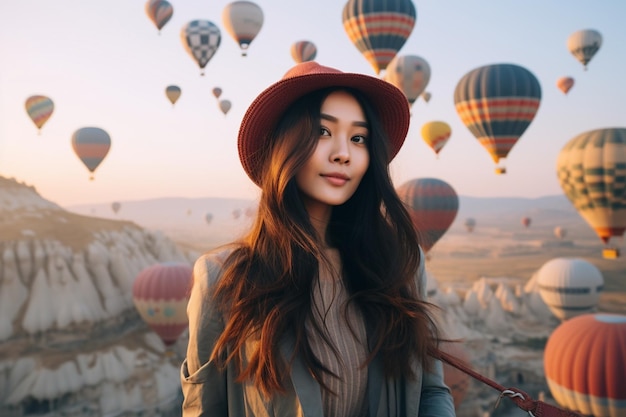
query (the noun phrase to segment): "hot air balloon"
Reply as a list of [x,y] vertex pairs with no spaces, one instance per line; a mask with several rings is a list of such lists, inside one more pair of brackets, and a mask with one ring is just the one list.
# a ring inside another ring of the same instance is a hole
[[43,126],[51,116],[54,110],[54,102],[49,98],[42,95],[34,95],[27,98],[25,104],[26,112],[40,132]]
[[474,218],[467,218],[464,223],[465,226],[467,231],[469,232],[473,232],[474,228],[475,228],[476,222]]
[[224,114],[225,115],[228,113],[232,106],[232,105],[231,101],[226,99],[221,99],[223,100],[219,100],[219,105],[220,109]]
[[426,143],[435,153],[438,157],[440,151],[448,141],[451,135],[451,128],[446,122],[440,121],[432,121],[426,123],[422,126],[421,133],[423,139]]
[[221,33],[219,28],[213,22],[206,20],[193,20],[184,25],[181,31],[181,40],[185,49],[196,62],[201,70],[201,75],[205,75],[203,69],[214,55],[220,45],[221,39]]
[[[471,379],[469,375],[453,366],[443,362],[444,383],[449,387],[452,395],[455,409],[458,409],[466,395],[470,387]],[[460,343],[446,342],[440,345],[441,350],[449,354],[462,361],[467,367],[472,368],[469,355],[466,349]]]
[[583,64],[585,71],[588,63],[598,51],[602,44],[602,36],[598,31],[590,29],[580,30],[575,32],[570,35],[567,41],[567,47],[570,52],[577,60]]
[[554,229],[554,234],[557,238],[562,239],[567,235],[567,230],[564,228],[560,226],[556,226]]
[[388,65],[405,43],[413,30],[417,16],[415,7],[411,0],[348,0],[343,9],[342,20],[344,28],[350,40],[364,56],[377,74],[386,69]]
[[94,173],[96,169],[107,155],[111,145],[111,140],[109,134],[101,128],[93,127],[84,127],[75,131],[71,138],[71,143],[74,151],[79,158],[91,173],[90,180],[94,179]]
[[428,252],[432,247],[443,235],[448,229],[456,217],[459,206],[459,201],[457,193],[449,184],[442,180],[434,178],[421,178],[411,180],[401,185],[397,190],[399,196],[409,210],[413,223],[421,238],[421,245],[424,252]]
[[585,314],[561,323],[549,336],[544,352],[544,373],[552,396],[560,406],[578,412],[583,415],[598,417],[622,417],[626,415],[626,364],[625,356],[626,348],[626,315],[597,313],[598,314]]
[[150,19],[157,28],[160,35],[160,31],[164,26],[171,18],[173,14],[173,7],[168,1],[164,0],[148,0],[145,5],[145,9],[146,13]]
[[[501,158],[506,158],[512,148],[527,128],[534,118],[539,106],[541,98],[541,88],[537,79],[532,73],[523,67],[511,64],[494,64],[477,68],[469,72],[461,78],[455,89],[454,98],[456,109],[462,121],[481,144],[489,153],[497,165]],[[501,174],[507,171],[502,165],[496,168],[496,174]]]
[[263,24],[264,18],[262,9],[256,4],[250,1],[241,0],[229,3],[223,10],[222,17],[223,24],[225,29],[230,35],[239,45],[241,49],[242,56],[246,56],[250,44],[258,34]]
[[422,93],[421,96],[426,103],[428,103],[430,100],[432,96],[433,95],[429,92],[426,91]]
[[602,274],[597,267],[585,260],[574,258],[554,258],[543,265],[537,272],[536,281],[539,288],[540,296],[556,317],[562,320],[569,319],[578,315],[591,312],[598,305],[600,293],[603,289],[604,281]]
[[608,128],[588,131],[578,135],[565,144],[558,155],[556,167],[559,181],[564,193],[579,213],[594,230],[605,245],[604,256],[609,257],[619,256],[619,250],[608,246],[611,238],[623,236],[626,226],[626,146],[626,128]]
[[167,97],[172,104],[174,107],[174,105],[179,98],[181,94],[181,90],[180,87],[173,85],[169,85],[168,87],[167,85],[165,92]]
[[564,76],[557,79],[556,86],[566,95],[573,86],[575,82],[573,78]]
[[173,262],[155,264],[141,270],[135,279],[132,291],[134,304],[141,317],[159,336],[165,344],[169,346],[175,343],[188,324],[186,311],[192,274],[192,269],[188,264]]
[[116,214],[117,214],[121,207],[121,203],[119,202],[113,202],[111,205],[112,211]]
[[219,99],[222,93],[222,89],[219,87],[215,87],[212,89],[212,93],[216,99]]
[[384,77],[384,79],[399,88],[404,93],[408,100],[410,105],[414,103],[420,95],[425,89],[430,79],[431,73],[430,66],[426,60],[416,55],[401,55],[394,58],[388,65]]
[[310,41],[305,40],[301,41],[298,41],[292,44],[290,51],[293,59],[296,63],[300,63],[314,60],[317,53],[317,49],[314,43]]
[[205,214],[205,220],[207,224],[210,224],[213,218],[213,214],[209,212]]
[[527,216],[525,216],[521,218],[521,222],[524,227],[527,228],[530,226],[531,222],[531,218]]

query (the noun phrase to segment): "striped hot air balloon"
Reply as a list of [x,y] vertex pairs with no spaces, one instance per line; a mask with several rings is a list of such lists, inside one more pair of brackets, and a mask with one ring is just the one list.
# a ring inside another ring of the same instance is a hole
[[293,59],[296,63],[300,63],[314,60],[316,56],[317,52],[316,46],[313,42],[305,40],[301,40],[303,41],[298,41],[292,44],[290,49],[291,55]]
[[146,13],[158,30],[160,35],[160,31],[171,18],[173,14],[173,6],[166,0],[148,0],[145,5],[145,9]]
[[405,43],[413,30],[417,16],[416,9],[411,0],[348,0],[343,10],[342,17],[344,28],[350,40],[369,62],[377,74],[386,69],[388,65]]
[[431,74],[431,70],[427,61],[421,57],[414,55],[398,55],[390,62],[385,72],[384,79],[399,88],[406,96],[410,105],[414,103],[420,95],[425,89],[430,79]]
[[[464,75],[455,87],[454,98],[456,109],[462,121],[481,144],[489,153],[497,165],[501,158],[506,158],[512,148],[526,130],[534,118],[539,106],[541,98],[541,87],[536,77],[529,71],[523,67],[512,64],[494,64],[477,68]],[[498,175],[507,171],[502,165],[496,168]]]
[[264,20],[263,10],[257,4],[250,1],[240,0],[229,3],[223,10],[222,17],[223,24],[225,29],[230,35],[240,46],[242,56],[246,56],[249,47],[252,41],[256,38],[262,27]]
[[597,52],[602,44],[602,36],[598,31],[591,29],[587,29],[583,30],[580,30],[573,33],[568,37],[567,43],[567,47],[571,54],[584,66],[584,70],[587,70],[587,65]]
[[72,136],[71,143],[74,151],[79,158],[91,173],[90,180],[94,179],[94,173],[96,169],[107,155],[111,146],[111,140],[109,134],[101,128],[93,127],[86,127],[78,129]]
[[407,207],[411,216],[413,223],[421,238],[421,245],[424,252],[428,252],[433,246],[446,232],[456,217],[459,206],[459,201],[457,193],[449,184],[442,180],[434,178],[417,178],[409,181],[401,185],[397,190],[398,195]]
[[611,238],[623,236],[626,229],[626,128],[606,128],[588,131],[578,135],[565,144],[558,156],[556,166],[557,176],[564,193],[579,213],[594,230],[601,240],[608,245]]
[[42,95],[34,95],[27,98],[25,102],[25,108],[27,113],[40,132],[43,126],[51,116],[54,110],[54,103],[50,98]]
[[154,264],[142,270],[137,276],[133,284],[133,301],[138,312],[144,321],[156,332],[166,345],[173,345],[188,325],[188,321],[186,311],[192,274],[192,269],[189,265],[182,263],[170,262]]
[[196,62],[201,70],[201,75],[204,75],[204,68],[214,55],[221,43],[221,33],[219,27],[212,22],[207,20],[193,20],[184,25],[181,31],[181,40],[185,49]]
[[626,417],[626,316],[619,314],[599,314],[584,314],[561,323],[549,336],[544,352],[544,372],[551,394],[560,406],[589,416],[600,417]]
[[425,123],[422,127],[421,134],[424,141],[434,152],[437,156],[441,150],[448,141],[451,135],[451,128],[448,123],[441,121],[433,121]]
[[165,88],[165,93],[168,99],[172,104],[174,107],[174,105],[181,95],[181,88],[175,85],[170,85]]

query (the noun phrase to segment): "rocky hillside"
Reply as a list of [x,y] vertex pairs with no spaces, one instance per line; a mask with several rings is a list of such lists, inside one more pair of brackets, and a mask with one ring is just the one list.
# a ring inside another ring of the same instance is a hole
[[180,408],[180,389],[178,374],[182,345],[167,349],[158,336],[148,328],[137,313],[132,300],[133,280],[141,270],[156,263],[173,261],[191,264],[199,254],[183,250],[162,233],[142,228],[132,222],[98,218],[71,213],[40,196],[34,188],[12,179],[0,177],[0,307],[0,416],[38,415],[176,415]]

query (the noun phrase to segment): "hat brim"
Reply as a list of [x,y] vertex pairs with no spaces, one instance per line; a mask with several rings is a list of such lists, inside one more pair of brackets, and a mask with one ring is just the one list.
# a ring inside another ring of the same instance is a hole
[[242,122],[238,137],[238,148],[240,160],[244,169],[253,182],[260,184],[261,150],[268,135],[273,132],[285,111],[297,100],[307,94],[317,90],[333,87],[343,87],[355,89],[363,94],[375,110],[389,140],[389,162],[393,159],[399,151],[407,135],[410,122],[410,105],[403,92],[387,81],[363,74],[342,72],[334,70],[338,72],[315,72],[282,79],[261,92],[248,108]]

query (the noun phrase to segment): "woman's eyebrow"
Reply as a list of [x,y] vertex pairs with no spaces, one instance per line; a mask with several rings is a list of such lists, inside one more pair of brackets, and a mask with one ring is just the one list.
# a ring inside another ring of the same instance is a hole
[[[323,113],[321,113],[320,116],[321,119],[330,121],[335,123],[338,122],[338,118],[334,117],[334,116]],[[369,126],[367,122],[363,121],[356,121],[352,122],[353,127],[354,126],[369,128]]]

